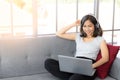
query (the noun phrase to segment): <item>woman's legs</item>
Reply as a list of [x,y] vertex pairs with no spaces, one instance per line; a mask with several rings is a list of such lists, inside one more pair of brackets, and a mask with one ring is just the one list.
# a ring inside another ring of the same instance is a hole
[[92,76],[87,76],[78,74],[74,74],[68,79],[71,80],[94,80],[96,77],[96,73]]
[[52,74],[53,75],[63,80],[68,80],[69,78],[72,74],[70,73],[63,72],[59,70],[59,65],[58,61],[57,61],[53,59],[47,59],[45,62],[45,66],[46,70]]

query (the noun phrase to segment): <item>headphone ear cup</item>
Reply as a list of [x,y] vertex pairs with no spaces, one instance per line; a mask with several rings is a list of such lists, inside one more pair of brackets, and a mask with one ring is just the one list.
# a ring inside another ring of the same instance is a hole
[[97,22],[95,26],[97,27],[95,28],[99,28],[100,24]]

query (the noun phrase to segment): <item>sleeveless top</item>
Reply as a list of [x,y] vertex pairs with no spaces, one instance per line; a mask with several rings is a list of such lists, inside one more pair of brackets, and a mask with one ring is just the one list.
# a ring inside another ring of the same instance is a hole
[[76,52],[75,57],[84,57],[89,58],[95,60],[96,60],[98,54],[100,49],[100,46],[101,42],[105,39],[103,37],[99,36],[95,37],[92,41],[88,42],[84,42],[83,39],[84,38],[80,36],[80,33],[78,33],[77,32],[75,41],[76,43]]

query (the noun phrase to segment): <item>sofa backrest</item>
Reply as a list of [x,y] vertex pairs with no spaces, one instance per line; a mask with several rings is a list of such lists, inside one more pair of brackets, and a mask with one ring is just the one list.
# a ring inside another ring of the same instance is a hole
[[41,37],[33,38],[15,39],[1,39],[0,42],[0,78],[4,78],[8,77],[19,76],[32,74],[43,73],[47,71],[44,68],[44,62],[46,58],[50,57],[56,59],[57,59],[57,55],[60,54],[66,55],[73,56],[73,55],[75,51],[75,42],[73,41],[62,39],[55,36],[50,36],[46,37]]

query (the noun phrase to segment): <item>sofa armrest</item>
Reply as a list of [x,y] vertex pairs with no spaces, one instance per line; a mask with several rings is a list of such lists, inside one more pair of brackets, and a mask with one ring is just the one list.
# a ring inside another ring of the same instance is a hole
[[118,80],[120,80],[120,57],[116,57],[115,62],[114,60],[112,67],[111,65],[111,69],[109,75],[114,78]]

